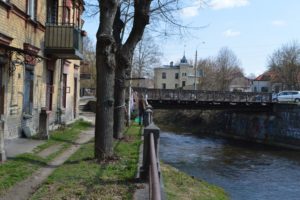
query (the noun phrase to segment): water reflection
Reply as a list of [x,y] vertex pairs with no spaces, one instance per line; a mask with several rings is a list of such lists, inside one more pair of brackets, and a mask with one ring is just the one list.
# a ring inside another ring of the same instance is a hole
[[170,132],[163,132],[161,135],[160,156],[163,161],[193,176],[198,177],[207,181],[223,187],[230,195],[232,199],[243,200],[256,200],[265,199],[280,200],[284,199],[289,200],[300,199],[300,152],[288,150],[284,150],[277,148],[266,147],[261,145],[251,144],[244,142],[228,140],[220,138],[205,136],[198,137],[191,135],[181,135]]

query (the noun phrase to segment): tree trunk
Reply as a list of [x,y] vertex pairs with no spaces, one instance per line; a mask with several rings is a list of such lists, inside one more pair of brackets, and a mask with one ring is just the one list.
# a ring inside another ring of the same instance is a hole
[[119,139],[123,137],[124,126],[125,120],[125,92],[126,90],[125,86],[126,70],[123,66],[119,66],[120,64],[117,67],[116,73],[115,90],[115,95],[114,93],[115,100],[114,119],[114,138]]
[[[144,32],[145,27],[149,22],[149,16],[151,0],[145,0],[143,1],[134,1],[134,15],[133,26],[131,31],[124,45],[121,44],[120,33],[120,29],[123,25],[121,20],[115,19],[114,37],[119,45],[118,47],[117,66],[117,74],[115,88],[115,92],[116,108],[114,114],[115,114],[114,121],[114,138],[121,138],[123,131],[125,118],[124,109],[118,109],[125,104],[125,80],[126,70],[131,67],[131,62],[134,50],[137,44],[141,39]],[[119,18],[119,13],[117,13],[116,18]]]
[[113,123],[114,101],[114,90],[115,70],[116,66],[115,59],[116,48],[114,39],[112,33],[112,29],[117,7],[120,1],[116,0],[99,0],[100,12],[100,23],[97,35],[96,57],[97,77],[97,98],[95,132],[95,158],[100,161],[109,158],[113,155]]

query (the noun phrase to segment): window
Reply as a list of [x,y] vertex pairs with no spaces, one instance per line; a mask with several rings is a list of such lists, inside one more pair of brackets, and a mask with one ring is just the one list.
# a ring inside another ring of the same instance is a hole
[[63,83],[63,88],[62,93],[63,91],[62,98],[62,107],[65,108],[66,108],[67,91],[67,74],[63,74],[63,78],[62,76],[63,80],[62,79]]
[[185,87],[186,82],[184,81],[182,81],[182,87]]
[[175,84],[175,89],[179,88],[178,87],[178,84]]
[[182,73],[183,78],[185,75],[186,77],[186,73]]
[[203,70],[202,69],[198,69],[197,72],[197,77],[203,77]]
[[175,79],[178,79],[179,77],[179,73],[175,73]]
[[36,0],[28,0],[28,5],[27,14],[31,16],[29,17],[33,20],[37,19],[36,18],[36,11],[35,13],[36,5]]
[[261,92],[268,92],[268,87],[261,87]]
[[55,24],[57,23],[58,9],[58,1],[56,0],[48,0],[50,1],[46,1],[48,2],[47,9],[47,22],[51,24]]
[[162,89],[166,89],[166,83],[163,83],[162,85]]
[[54,89],[53,84],[53,72],[52,70],[48,70],[47,77],[46,94],[46,104],[47,110],[52,110],[52,105],[53,93]]
[[33,66],[31,65],[25,65],[25,72],[24,83],[23,100],[23,113],[28,114],[32,114],[33,102],[33,85],[34,79]]
[[166,72],[163,72],[162,75],[162,79],[166,79]]

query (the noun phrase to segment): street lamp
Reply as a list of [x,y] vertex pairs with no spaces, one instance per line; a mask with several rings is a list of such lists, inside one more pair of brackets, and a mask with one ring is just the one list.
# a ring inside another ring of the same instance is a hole
[[194,90],[197,90],[196,82],[197,78],[197,47],[201,44],[205,44],[205,42],[203,41],[199,43],[198,43],[196,47],[195,57],[194,70]]

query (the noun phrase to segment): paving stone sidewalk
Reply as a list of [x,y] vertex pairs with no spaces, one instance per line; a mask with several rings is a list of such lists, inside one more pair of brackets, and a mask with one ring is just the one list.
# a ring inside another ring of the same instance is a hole
[[32,195],[47,178],[56,168],[60,166],[73,154],[80,148],[82,144],[84,144],[89,141],[94,137],[94,128],[91,128],[91,129],[84,131],[79,135],[79,139],[77,139],[73,145],[52,161],[46,166],[41,168],[38,170],[31,176],[23,181],[19,182],[6,193],[5,196],[1,197],[0,196],[0,200],[25,200],[29,199]]

